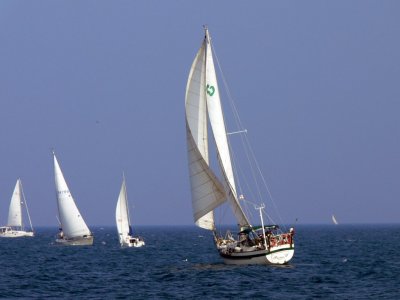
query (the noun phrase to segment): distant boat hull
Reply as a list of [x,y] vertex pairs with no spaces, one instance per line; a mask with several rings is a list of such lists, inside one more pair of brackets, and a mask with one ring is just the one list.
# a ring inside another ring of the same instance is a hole
[[283,246],[272,247],[269,251],[264,249],[257,250],[257,249],[245,252],[237,252],[227,253],[223,251],[219,251],[220,256],[223,258],[225,264],[232,264],[236,265],[245,264],[269,264],[280,265],[287,264],[292,258],[294,254],[294,245],[281,245]]
[[10,227],[1,227],[0,230],[0,237],[10,238],[25,237],[34,237],[34,232],[29,232],[21,230],[15,230]]
[[129,235],[128,235],[124,237],[120,236],[120,241],[121,247],[141,247],[145,245],[145,244],[144,240],[139,237],[133,237]]
[[80,237],[65,239],[67,238],[57,238],[56,241],[58,244],[68,246],[86,246],[93,245],[94,238],[92,237],[94,236],[86,236],[84,237]]

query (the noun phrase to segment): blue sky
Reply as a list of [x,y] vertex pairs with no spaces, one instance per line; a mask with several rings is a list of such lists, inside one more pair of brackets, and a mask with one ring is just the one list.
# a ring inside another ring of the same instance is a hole
[[284,221],[290,223],[328,223],[333,212],[341,223],[399,222],[400,207],[400,37],[400,1],[105,1],[0,1],[0,223],[6,223],[9,201],[17,178],[21,177],[34,225],[56,226],[56,203],[51,149],[55,150],[65,177],[81,212],[89,225],[114,225],[114,211],[124,170],[126,178],[133,222],[138,225],[158,225],[193,224],[187,164],[184,113],[184,95],[189,68],[203,38],[202,24],[208,24],[221,65],[260,164]]

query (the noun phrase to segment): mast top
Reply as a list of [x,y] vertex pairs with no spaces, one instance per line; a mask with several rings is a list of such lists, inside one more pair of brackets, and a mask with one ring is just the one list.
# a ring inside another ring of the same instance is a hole
[[211,39],[209,34],[208,27],[207,25],[203,25],[203,28],[205,32],[205,38],[208,43],[209,43]]

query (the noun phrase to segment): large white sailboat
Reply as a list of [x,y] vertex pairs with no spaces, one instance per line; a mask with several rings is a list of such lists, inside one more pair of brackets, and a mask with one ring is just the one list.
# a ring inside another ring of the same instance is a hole
[[[34,233],[32,224],[26,200],[23,192],[21,180],[19,178],[16,183],[9,207],[9,210],[7,226],[0,227],[0,237],[33,237]],[[22,206],[24,206],[27,214],[31,229],[31,231],[26,231],[24,227],[22,213]]]
[[56,242],[64,245],[93,245],[93,236],[80,213],[71,194],[63,175],[56,157],[53,151],[54,165],[55,181],[58,209],[58,213],[60,225],[60,231],[56,240]]
[[[293,228],[286,232],[282,231],[278,225],[264,225],[263,212],[264,204],[254,205],[259,211],[261,226],[252,226],[241,205],[245,198],[243,194],[238,195],[235,181],[235,177],[238,170],[234,171],[231,158],[231,148],[228,140],[223,113],[220,100],[220,95],[214,63],[213,50],[209,33],[205,27],[205,36],[201,46],[193,62],[188,79],[185,98],[186,126],[190,181],[191,185],[192,203],[194,219],[197,226],[213,231],[216,248],[226,264],[284,264],[290,261],[294,254]],[[222,234],[217,231],[214,215],[215,210],[227,201],[229,203],[239,228],[236,236],[229,232]],[[216,174],[209,160],[209,151],[208,146],[209,140],[207,119],[213,135],[220,176]],[[245,129],[239,132],[247,132]]]
[[134,237],[133,234],[131,225],[130,220],[129,208],[126,187],[125,177],[124,176],[116,207],[116,221],[119,238],[120,243],[122,247],[141,247],[145,245],[144,240],[140,237]]

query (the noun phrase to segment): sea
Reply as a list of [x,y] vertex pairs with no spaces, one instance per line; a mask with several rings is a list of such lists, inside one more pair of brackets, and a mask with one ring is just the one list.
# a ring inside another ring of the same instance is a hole
[[295,256],[289,264],[283,266],[257,265],[233,266],[224,264],[215,249],[211,233],[193,226],[169,226],[135,227],[136,232],[145,239],[146,246],[139,248],[120,248],[115,227],[92,227],[95,238],[94,246],[61,246],[54,243],[57,228],[37,228],[35,238],[0,239],[0,297],[10,299],[14,298],[37,299],[55,298],[78,299],[273,299],[400,299],[400,224],[392,225],[298,225],[295,229]]

